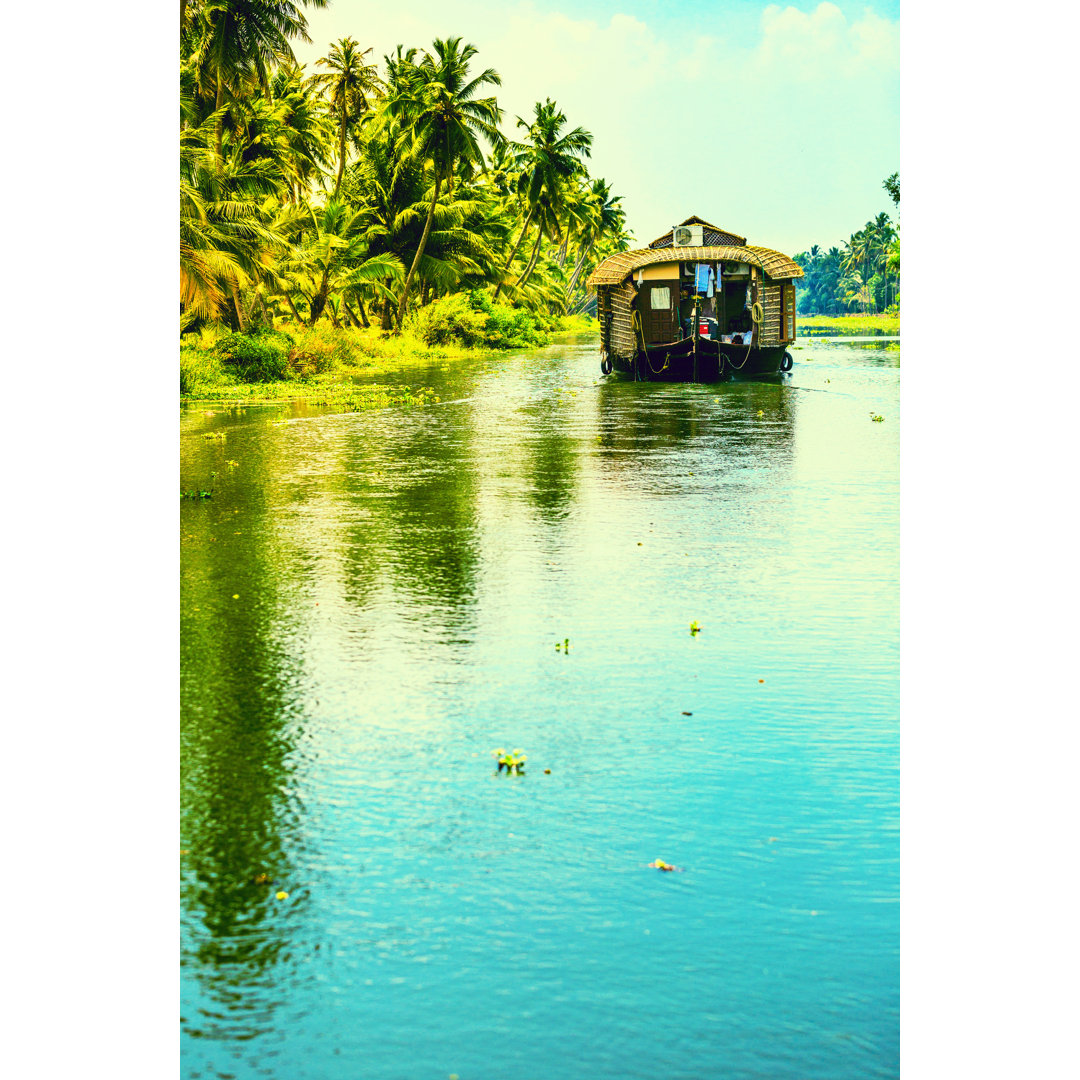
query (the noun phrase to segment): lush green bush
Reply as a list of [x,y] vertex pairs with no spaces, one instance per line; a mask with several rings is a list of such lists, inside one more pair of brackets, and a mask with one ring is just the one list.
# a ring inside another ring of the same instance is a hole
[[410,329],[427,345],[455,344],[467,347],[481,347],[495,349],[524,348],[546,344],[548,327],[545,319],[526,309],[494,304],[485,290],[475,290],[466,294],[455,294],[441,298],[414,313]]
[[329,323],[323,322],[312,328],[305,328],[296,333],[293,345],[288,355],[288,365],[289,377],[307,380],[315,376],[332,372],[349,363],[353,354],[352,335],[346,331],[333,329]]
[[287,377],[289,369],[288,361],[293,342],[289,335],[278,331],[268,331],[256,334],[231,333],[218,340],[214,347],[214,352],[227,367],[234,369],[236,375],[242,382],[265,382],[282,380]]
[[180,351],[180,393],[188,395],[196,395],[220,384],[223,376],[221,361],[212,353],[193,345],[182,345]]
[[467,296],[463,294],[453,294],[437,300],[415,312],[412,317],[410,328],[417,337],[427,345],[445,345],[451,343],[468,347],[473,347],[483,344],[485,327],[487,320],[484,314],[473,309]]

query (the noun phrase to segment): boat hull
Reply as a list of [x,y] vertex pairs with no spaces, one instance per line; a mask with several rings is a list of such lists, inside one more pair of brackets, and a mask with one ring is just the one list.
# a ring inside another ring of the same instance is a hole
[[666,345],[652,346],[630,358],[612,357],[612,369],[619,375],[641,381],[672,382],[715,382],[738,378],[750,378],[780,374],[785,353],[783,346],[765,348],[716,342],[705,338],[689,339]]

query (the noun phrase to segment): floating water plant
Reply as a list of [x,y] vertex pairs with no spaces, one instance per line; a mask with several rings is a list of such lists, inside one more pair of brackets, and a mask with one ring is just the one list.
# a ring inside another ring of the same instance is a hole
[[692,621],[690,625],[690,631],[691,635],[696,636],[701,630],[700,624],[696,621]]
[[655,861],[648,864],[649,868],[654,868],[664,872],[680,871],[681,868],[668,863],[661,859],[657,858]]
[[569,639],[565,638],[562,642],[556,642],[555,647],[556,651],[562,651],[568,654],[569,650]]
[[233,469],[239,466],[240,462],[233,460],[227,460],[225,464],[228,468]]
[[224,431],[216,431],[214,432],[210,432],[204,433],[203,439],[224,441],[228,434]]
[[206,499],[212,497],[212,492],[205,490],[193,490],[189,491],[181,490],[180,497],[183,499]]
[[497,773],[501,773],[505,767],[508,775],[523,775],[527,756],[519,749],[509,753],[501,748],[492,752],[497,762]]
[[884,416],[870,412],[870,417],[873,422],[883,422]]

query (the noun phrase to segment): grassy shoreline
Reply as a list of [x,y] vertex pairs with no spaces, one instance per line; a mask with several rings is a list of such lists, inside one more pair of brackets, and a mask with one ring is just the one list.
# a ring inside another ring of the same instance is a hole
[[834,316],[817,315],[797,317],[797,327],[802,328],[820,330],[830,330],[844,334],[872,333],[877,332],[890,336],[900,335],[900,314],[880,314],[870,315],[846,314]]
[[[400,405],[420,405],[439,400],[429,388],[401,385],[402,378],[418,365],[505,354],[511,349],[470,346],[455,343],[429,344],[407,330],[396,336],[372,327],[334,330],[327,326],[313,330],[283,324],[268,336],[230,335],[233,344],[254,346],[263,362],[258,371],[244,370],[223,357],[223,335],[208,333],[180,343],[181,402],[225,402],[263,404],[297,401],[355,410]],[[513,351],[538,348],[567,335],[595,332],[599,324],[588,316],[565,316],[535,344],[513,346]],[[389,382],[354,383],[357,377],[368,377]]]

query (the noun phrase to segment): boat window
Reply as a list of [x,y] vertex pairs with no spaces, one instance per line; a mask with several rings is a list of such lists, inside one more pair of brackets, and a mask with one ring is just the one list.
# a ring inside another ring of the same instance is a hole
[[650,291],[651,303],[650,305],[653,310],[665,309],[664,310],[670,309],[671,305],[671,294],[670,287],[666,286],[654,286]]

